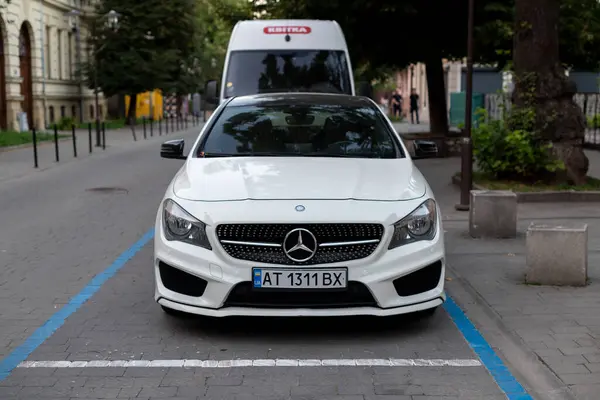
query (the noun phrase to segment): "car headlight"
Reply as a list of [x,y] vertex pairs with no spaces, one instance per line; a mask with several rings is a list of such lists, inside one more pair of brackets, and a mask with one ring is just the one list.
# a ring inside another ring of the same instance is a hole
[[437,213],[436,204],[433,199],[428,199],[407,216],[401,220],[394,224],[394,233],[388,249],[393,249],[400,246],[422,240],[431,240],[436,236]]
[[206,225],[189,214],[184,209],[171,199],[167,199],[163,204],[163,228],[166,239],[170,241],[179,241],[202,247],[212,251],[210,243],[206,234]]

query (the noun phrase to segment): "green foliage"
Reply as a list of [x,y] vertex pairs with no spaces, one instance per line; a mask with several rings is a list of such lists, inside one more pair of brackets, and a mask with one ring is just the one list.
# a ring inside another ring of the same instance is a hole
[[600,128],[600,114],[597,114],[592,117],[588,117],[587,120],[588,127],[591,128],[595,129]]
[[198,5],[197,22],[199,31],[198,38],[197,58],[200,72],[199,81],[202,86],[208,80],[214,79],[219,80],[221,76],[228,44],[232,29],[239,20],[252,19],[252,12],[251,3],[245,0],[198,0]]
[[[600,57],[600,3],[596,0],[560,0],[559,40],[561,60],[566,66],[579,69],[598,70]],[[498,61],[500,67],[510,62],[512,57],[513,39],[515,34],[514,15],[514,8],[515,0],[495,0],[483,2],[475,19],[475,54],[478,61]]]
[[[4,131],[0,131],[0,147],[6,147],[17,146],[32,143],[33,141],[33,137],[31,132]],[[54,135],[44,132],[37,132],[36,137],[36,143],[44,142],[54,140]],[[59,133],[58,138],[61,139],[69,136],[67,135],[60,135]]]
[[185,94],[200,91],[207,79],[217,79],[220,75],[231,30],[237,20],[251,18],[250,4],[245,0],[149,0],[142,2],[135,0],[104,0],[98,3],[97,12],[100,17],[113,10],[121,14],[117,33],[113,31],[103,23],[102,16],[92,24],[92,36],[90,40],[90,62],[83,68],[89,87],[94,88],[95,77],[101,91],[109,97],[116,94],[130,95],[156,89],[169,93]]
[[535,113],[531,107],[520,108],[515,107],[505,113],[506,117],[500,120],[489,120],[486,110],[478,110],[477,114],[484,120],[472,129],[473,151],[474,157],[480,171],[487,175],[496,179],[511,179],[521,181],[529,181],[541,176],[546,176],[565,167],[562,163],[554,159],[551,150],[553,144],[539,140],[534,129],[535,123]]
[[77,121],[74,118],[70,117],[63,117],[55,124],[58,130],[68,130],[72,129],[72,127],[77,125]]

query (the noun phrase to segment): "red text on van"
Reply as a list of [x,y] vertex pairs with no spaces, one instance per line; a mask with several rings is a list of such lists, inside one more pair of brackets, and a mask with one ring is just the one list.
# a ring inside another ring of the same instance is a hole
[[268,26],[263,29],[265,34],[307,34],[311,33],[311,28],[307,26]]

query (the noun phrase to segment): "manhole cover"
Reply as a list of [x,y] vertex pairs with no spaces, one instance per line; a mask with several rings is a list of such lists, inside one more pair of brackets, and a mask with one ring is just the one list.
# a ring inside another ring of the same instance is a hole
[[89,188],[85,190],[89,192],[108,193],[113,193],[117,192],[124,193],[128,193],[128,190],[124,188],[114,187],[97,187],[93,188]]

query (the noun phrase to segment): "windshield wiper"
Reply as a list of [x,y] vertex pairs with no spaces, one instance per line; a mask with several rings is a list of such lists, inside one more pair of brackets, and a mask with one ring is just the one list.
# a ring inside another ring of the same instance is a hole
[[202,152],[201,152],[199,156],[199,158],[208,158],[227,157],[237,157],[244,156],[243,154],[223,153]]
[[307,157],[320,157],[343,158],[384,158],[381,154],[373,152],[374,153],[364,153],[346,154],[342,154],[322,153],[319,152],[315,153],[304,153],[303,155]]
[[205,158],[218,157],[296,157],[303,156],[303,154],[299,153],[272,152],[264,152],[242,153],[211,153],[203,152],[201,157]]

